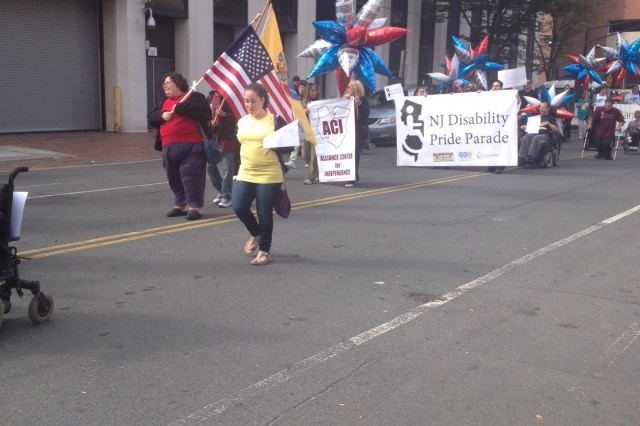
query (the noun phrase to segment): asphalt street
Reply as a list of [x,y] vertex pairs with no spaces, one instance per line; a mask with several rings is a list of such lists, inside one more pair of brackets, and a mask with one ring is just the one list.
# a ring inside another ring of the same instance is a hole
[[[350,190],[338,184],[302,185],[306,172],[301,163],[287,175],[293,210],[289,219],[276,218],[270,265],[253,267],[242,248],[249,235],[230,210],[207,205],[201,222],[165,217],[172,200],[160,160],[34,170],[18,176],[16,190],[29,192],[18,252],[32,259],[20,265],[23,278],[40,280],[44,291],[55,299],[55,310],[50,322],[34,326],[27,317],[28,297],[17,299],[0,330],[0,411],[4,425],[640,425],[640,280],[638,276],[640,209],[640,154],[618,155],[615,161],[595,160],[591,151],[583,157],[576,141],[564,145],[558,168],[509,168],[500,176],[477,169],[397,168],[393,146],[363,152],[360,185]],[[208,188],[208,201],[216,195]]]

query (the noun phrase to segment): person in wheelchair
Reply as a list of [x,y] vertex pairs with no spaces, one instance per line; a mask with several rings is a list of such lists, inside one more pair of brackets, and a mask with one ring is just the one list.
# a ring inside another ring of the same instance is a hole
[[629,123],[624,132],[625,140],[628,136],[631,138],[630,142],[628,146],[629,151],[638,151],[638,148],[640,140],[640,110],[636,110],[634,114],[634,120]]
[[[540,155],[543,151],[545,144],[555,143],[554,138],[556,138],[559,132],[559,128],[555,116],[551,114],[551,109],[548,102],[542,102],[538,107],[540,115],[540,126],[538,134],[525,134],[519,139],[518,160],[519,165],[530,164],[538,164]],[[523,132],[527,125],[523,125],[520,128]]]

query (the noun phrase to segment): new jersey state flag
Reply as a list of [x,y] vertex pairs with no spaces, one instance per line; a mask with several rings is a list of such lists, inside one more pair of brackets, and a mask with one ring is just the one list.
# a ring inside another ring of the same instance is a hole
[[[274,11],[270,3],[268,9],[265,15],[262,31],[260,38],[268,53],[271,58],[279,80],[283,87],[288,91],[288,75],[287,66],[279,29]],[[289,96],[288,97],[293,113],[303,127],[306,140],[315,144],[315,138],[307,117],[300,101]]]

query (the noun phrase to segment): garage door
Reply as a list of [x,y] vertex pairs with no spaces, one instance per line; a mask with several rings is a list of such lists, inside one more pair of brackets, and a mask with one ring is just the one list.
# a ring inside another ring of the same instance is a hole
[[21,0],[17,1],[0,1],[0,94],[0,133],[47,131],[95,130],[101,127],[100,53],[97,0]]

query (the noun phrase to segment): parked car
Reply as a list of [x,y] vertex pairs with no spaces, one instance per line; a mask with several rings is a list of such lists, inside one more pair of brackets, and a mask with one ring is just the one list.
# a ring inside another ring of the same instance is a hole
[[[393,101],[387,101],[384,90],[379,90],[370,95],[368,99],[370,108],[369,121],[369,130],[370,142],[376,145],[392,144],[396,145],[396,118],[395,105]],[[413,95],[417,85],[408,85],[403,88],[405,96]]]

